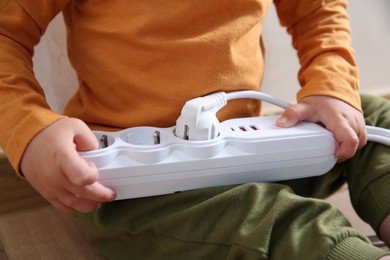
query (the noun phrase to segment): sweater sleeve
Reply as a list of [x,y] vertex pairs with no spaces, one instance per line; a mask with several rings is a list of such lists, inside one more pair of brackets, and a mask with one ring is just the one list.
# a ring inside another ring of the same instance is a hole
[[68,1],[62,0],[51,1],[47,0],[0,0],[0,119],[0,145],[4,150],[13,167],[19,172],[19,165],[25,149],[32,138],[45,127],[62,117],[51,110],[45,100],[43,91],[36,79],[33,72],[32,56],[34,51],[34,46],[38,43],[48,24],[66,5]]
[[351,33],[348,14],[346,10],[347,4],[345,0],[336,0],[332,1],[322,0],[298,0],[294,1],[284,0],[276,0],[275,4],[281,24],[286,27],[288,32],[292,37],[294,47],[297,51],[301,67],[298,76],[299,81],[302,87],[298,93],[298,101],[310,95],[322,95],[331,96],[340,99],[358,109],[361,110],[360,99],[358,91],[359,82],[358,71],[351,46]]

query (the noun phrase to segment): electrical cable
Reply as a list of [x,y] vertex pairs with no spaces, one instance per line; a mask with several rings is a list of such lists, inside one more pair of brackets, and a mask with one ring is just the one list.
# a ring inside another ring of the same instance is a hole
[[251,91],[247,90],[249,91],[238,91],[226,93],[227,100],[238,99],[247,98],[260,100],[280,107],[286,109],[286,108],[291,105],[287,102],[283,100],[277,98],[268,94],[256,91]]
[[371,126],[366,125],[366,129],[368,136],[368,141],[370,141],[384,144],[385,145],[390,146],[390,130],[383,128]]

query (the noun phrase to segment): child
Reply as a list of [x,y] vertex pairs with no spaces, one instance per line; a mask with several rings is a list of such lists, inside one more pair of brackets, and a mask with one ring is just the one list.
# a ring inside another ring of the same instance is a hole
[[[256,90],[261,80],[264,66],[261,39],[261,24],[271,0],[213,1],[206,2],[189,0],[172,3],[164,1],[132,1],[116,0],[106,1],[60,0],[56,1],[0,0],[0,102],[1,120],[0,143],[16,170],[55,207],[67,211],[77,211],[91,241],[103,254],[114,259],[190,258],[197,259],[243,258],[248,259],[286,258],[297,259],[377,259],[388,254],[369,244],[366,238],[354,229],[337,209],[323,201],[307,197],[321,197],[346,177],[351,187],[351,195],[357,210],[385,239],[390,230],[381,224],[389,213],[386,168],[380,158],[386,157],[387,148],[371,144],[324,176],[281,183],[255,183],[205,189],[164,196],[111,202],[115,199],[115,192],[98,182],[98,172],[95,166],[79,157],[77,152],[96,149],[97,141],[89,129],[115,130],[140,125],[173,126],[185,101],[216,91]],[[276,124],[286,128],[302,120],[323,123],[335,136],[339,144],[335,154],[341,161],[350,158],[366,144],[365,122],[358,92],[358,73],[350,45],[349,25],[345,1],[274,0],[281,21],[291,35],[302,66],[298,76],[302,87],[298,94],[298,105],[290,106]],[[79,77],[79,90],[68,104],[63,116],[51,111],[33,74],[31,58],[35,46],[52,18],[62,10],[67,27],[69,57]],[[368,97],[362,100],[368,123],[388,128],[387,102]],[[219,115],[220,119],[259,115],[260,104],[252,100],[240,100],[228,105]],[[373,159],[383,167],[378,169],[368,163]]]

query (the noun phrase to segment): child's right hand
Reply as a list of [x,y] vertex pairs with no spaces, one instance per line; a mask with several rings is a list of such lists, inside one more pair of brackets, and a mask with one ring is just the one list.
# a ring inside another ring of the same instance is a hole
[[79,156],[78,151],[84,151],[97,149],[98,145],[96,138],[85,123],[80,120],[71,118],[64,118],[53,123],[43,130],[32,139],[25,152],[21,164],[21,170],[28,182],[46,199],[55,207],[67,211],[91,212],[98,208],[101,202],[113,201],[116,195],[114,191],[104,186],[97,181],[99,174],[97,168],[91,163],[89,163]]

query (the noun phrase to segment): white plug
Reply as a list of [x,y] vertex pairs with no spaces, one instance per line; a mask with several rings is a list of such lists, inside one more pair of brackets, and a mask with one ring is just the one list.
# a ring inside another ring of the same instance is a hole
[[216,138],[219,134],[219,121],[216,114],[227,102],[227,95],[223,92],[219,92],[206,96],[193,99],[186,102],[182,109],[180,117],[176,121],[175,135],[185,140],[192,140],[196,141],[205,140],[210,140]]

